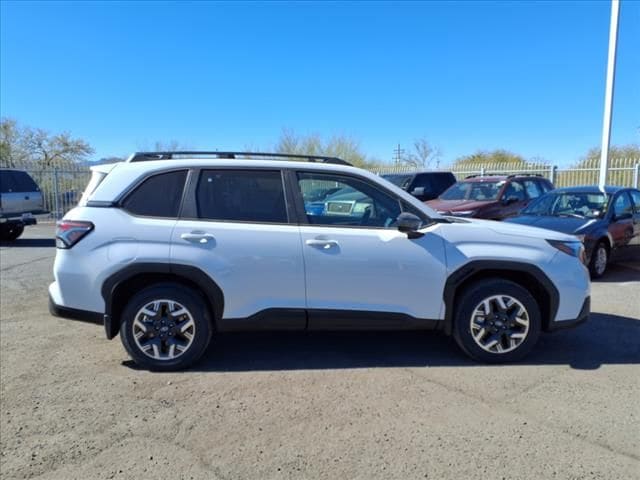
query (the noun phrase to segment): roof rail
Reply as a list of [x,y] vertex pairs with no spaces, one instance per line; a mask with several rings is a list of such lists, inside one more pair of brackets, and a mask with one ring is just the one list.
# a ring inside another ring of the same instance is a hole
[[482,177],[499,176],[506,176],[505,174],[499,173],[487,173],[483,174],[474,174],[466,176],[465,179],[472,178]]
[[336,157],[316,155],[293,154],[283,153],[247,152],[230,152],[208,151],[167,151],[163,152],[137,152],[131,155],[127,161],[133,162],[176,159],[183,158],[206,157],[217,159],[249,159],[257,157],[269,159],[297,159],[315,163],[325,163],[352,166],[349,162]]
[[530,176],[539,177],[544,177],[544,175],[537,173],[524,173],[510,174],[494,172],[492,173],[478,174],[474,174],[466,176],[465,179],[481,177],[499,176],[503,176],[509,179],[519,177],[526,177]]
[[545,177],[541,174],[537,173],[516,173],[518,174],[514,174],[508,175],[507,179],[508,178],[523,177],[531,176],[536,177]]

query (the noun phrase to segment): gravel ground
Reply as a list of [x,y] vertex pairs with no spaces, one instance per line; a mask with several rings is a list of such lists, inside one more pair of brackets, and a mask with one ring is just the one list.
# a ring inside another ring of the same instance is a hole
[[118,339],[108,342],[100,326],[54,318],[47,313],[47,292],[55,252],[51,226],[30,227],[20,241],[0,247],[0,435],[0,470],[2,478],[83,479],[165,478],[184,479],[387,478],[418,479],[633,479],[640,475],[640,263],[615,266],[602,282],[593,283],[592,320],[576,329],[543,336],[534,353],[522,364],[507,366],[479,366],[467,360],[451,340],[437,333],[231,334],[215,338],[205,360],[186,373],[156,374],[138,370],[128,359]]

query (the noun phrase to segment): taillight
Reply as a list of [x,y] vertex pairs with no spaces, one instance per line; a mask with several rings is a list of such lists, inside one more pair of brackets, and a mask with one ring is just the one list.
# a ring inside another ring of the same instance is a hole
[[63,220],[57,223],[56,236],[56,248],[68,249],[72,247],[94,229],[94,225],[90,222],[84,221],[79,221]]

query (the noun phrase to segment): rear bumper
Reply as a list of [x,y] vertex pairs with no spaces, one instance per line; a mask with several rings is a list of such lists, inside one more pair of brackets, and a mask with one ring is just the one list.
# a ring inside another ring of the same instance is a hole
[[577,318],[569,320],[556,321],[550,322],[548,330],[549,332],[575,327],[587,321],[590,315],[590,297],[586,297],[583,304],[582,308]]
[[104,316],[102,313],[76,309],[62,306],[55,303],[51,295],[49,295],[49,312],[54,316],[69,319],[85,322],[101,325],[104,323]]

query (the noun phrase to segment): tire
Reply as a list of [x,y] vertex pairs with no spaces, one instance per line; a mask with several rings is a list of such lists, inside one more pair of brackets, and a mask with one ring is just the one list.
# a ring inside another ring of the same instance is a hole
[[591,276],[591,278],[596,279],[602,277],[606,271],[609,261],[609,250],[608,245],[603,241],[599,241],[592,252],[589,264],[589,269]]
[[14,241],[21,236],[24,231],[24,225],[18,224],[9,224],[2,226],[0,235],[0,239],[4,241]]
[[120,337],[127,352],[138,365],[152,371],[172,371],[186,369],[200,358],[208,347],[213,331],[213,325],[211,315],[204,299],[199,293],[178,284],[163,283],[149,287],[134,295],[124,308],[120,330]]
[[[482,280],[468,286],[458,298],[456,311],[454,315],[454,338],[462,350],[473,359],[485,363],[506,363],[520,360],[530,352],[538,340],[541,329],[541,316],[538,304],[529,291],[514,282],[495,278]],[[485,312],[492,315],[490,319],[484,320]],[[488,313],[485,301],[490,304]]]

